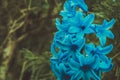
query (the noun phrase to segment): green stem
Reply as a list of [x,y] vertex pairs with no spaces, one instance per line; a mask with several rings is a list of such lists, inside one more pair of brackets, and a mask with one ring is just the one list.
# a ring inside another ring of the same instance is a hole
[[19,80],[22,80],[24,74],[25,68],[27,62],[26,60],[23,64],[21,73],[20,78]]

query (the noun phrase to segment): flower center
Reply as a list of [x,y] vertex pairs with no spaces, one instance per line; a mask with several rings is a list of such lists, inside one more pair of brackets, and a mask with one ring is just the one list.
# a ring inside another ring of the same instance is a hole
[[65,79],[69,80],[70,76],[66,75],[64,75],[64,79],[62,80],[67,80]]
[[93,51],[92,49],[91,54],[94,55],[95,53],[94,49]]
[[72,45],[72,49],[75,50],[79,47],[76,45]]
[[84,71],[88,71],[90,68],[90,66],[89,65],[85,65],[80,68]]
[[81,26],[81,29],[84,30],[85,28],[85,26]]

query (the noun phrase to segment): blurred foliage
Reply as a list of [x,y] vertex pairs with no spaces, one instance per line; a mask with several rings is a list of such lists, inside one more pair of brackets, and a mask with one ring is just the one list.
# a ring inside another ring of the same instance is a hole
[[[23,80],[23,78],[26,80],[42,80],[40,79],[45,80],[53,80],[54,78],[51,71],[50,67],[49,63],[50,64],[49,60],[50,56],[49,57],[50,53],[51,52],[47,52],[47,51],[40,55],[36,55],[34,54],[30,51],[26,49],[24,49],[19,52],[22,53],[24,57],[24,60],[21,72],[20,80]],[[26,79],[26,78],[24,74],[26,73],[30,73],[31,74],[29,79]]]
[[[50,45],[53,38],[53,35],[56,30],[55,25],[55,18],[60,17],[59,14],[60,10],[64,9],[62,7],[65,0],[14,0],[10,0],[12,1],[6,0],[0,0],[0,80],[2,80],[1,73],[3,73],[6,79],[3,80],[56,80],[50,68],[50,64],[49,59],[51,57],[50,50]],[[113,58],[114,66],[114,68],[109,72],[104,74],[103,76],[103,80],[120,80],[120,50],[119,52],[120,46],[120,13],[120,1],[118,0],[85,0],[89,7],[89,13],[95,13],[96,17],[96,19],[95,23],[102,23],[102,20],[105,19],[109,20],[113,18],[117,19],[116,20],[116,24],[112,29],[115,35],[115,39],[113,40],[108,40],[108,44],[113,43],[115,47],[111,54],[109,56]],[[98,40],[91,37],[95,35],[90,35],[92,36],[88,36],[96,42]],[[7,60],[7,65],[6,63],[4,67],[2,63],[6,62]],[[8,68],[6,70],[2,69],[4,68]],[[3,72],[6,71],[5,73]]]

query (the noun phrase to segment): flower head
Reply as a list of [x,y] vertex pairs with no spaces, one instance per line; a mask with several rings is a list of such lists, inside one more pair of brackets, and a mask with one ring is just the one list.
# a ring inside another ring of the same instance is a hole
[[[112,20],[108,22],[109,21],[104,20],[102,25],[95,24],[93,23],[94,21],[95,15],[93,14],[86,14],[83,12],[88,12],[88,8],[84,1],[85,0],[67,0],[64,5],[64,10],[61,11],[60,14],[62,17],[62,19],[61,20],[57,18],[56,21],[56,26],[58,30],[55,34],[53,41],[51,45],[52,58],[50,59],[51,65],[52,70],[57,78],[57,80],[81,80],[79,79],[86,80],[90,80],[91,78],[95,80],[100,80],[102,71],[103,72],[106,72],[111,70],[113,66],[112,61],[112,59],[107,57],[107,54],[109,54],[113,48],[113,44],[105,46],[107,37],[111,39],[115,38],[114,37],[113,33],[109,30],[113,25],[115,22],[115,20],[113,18]],[[94,45],[94,43],[86,43],[86,42],[87,37],[85,36],[89,34],[97,34],[95,35],[99,38],[100,44],[101,45]],[[79,10],[77,9],[78,7],[79,9]]]
[[115,20],[113,19],[109,22],[108,22],[105,20],[104,20],[102,25],[96,25],[95,29],[96,33],[96,35],[99,39],[102,46],[104,46],[106,42],[106,37],[109,37],[107,38],[113,39],[114,38],[114,34],[109,30],[111,28],[115,22]]
[[83,10],[83,11],[88,12],[88,8],[84,1],[85,0],[69,0],[67,1],[71,1],[71,3],[72,5],[76,5]]
[[69,62],[71,63],[69,64],[71,68],[72,69],[76,71],[76,75],[75,73],[72,77],[73,80],[80,80],[81,79],[86,80],[90,80],[90,78],[92,78],[96,80],[100,80],[100,77],[97,75],[96,74],[95,69],[98,64],[97,65],[98,60],[97,62],[97,56],[91,56],[85,57],[82,55],[78,55],[77,59],[79,60],[76,61],[72,59],[71,58]]
[[113,47],[113,45],[112,44],[105,47],[104,48],[100,46],[94,47],[96,46],[92,43],[88,43],[90,44],[86,44],[85,49],[86,54],[89,56],[90,55],[94,56],[95,55],[99,56],[99,58],[103,61],[108,62],[108,58],[107,58],[106,54],[108,54],[112,51]]

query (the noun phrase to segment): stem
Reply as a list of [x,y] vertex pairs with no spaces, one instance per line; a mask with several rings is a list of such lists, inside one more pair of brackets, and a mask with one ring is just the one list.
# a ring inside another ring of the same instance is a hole
[[118,56],[120,55],[120,53],[117,53],[116,55],[111,58],[114,59]]
[[20,78],[19,80],[22,80],[25,69],[26,63],[27,63],[26,60],[23,64],[21,73]]

